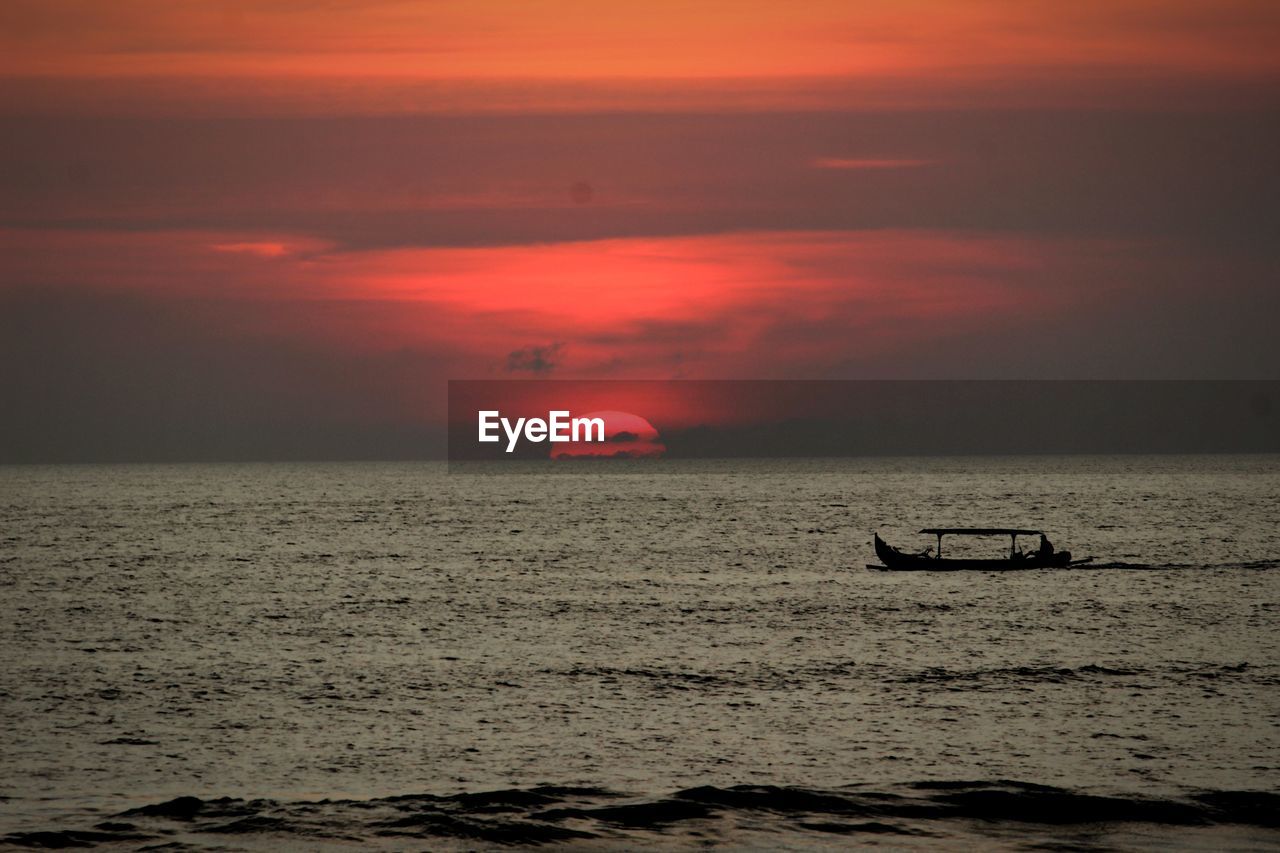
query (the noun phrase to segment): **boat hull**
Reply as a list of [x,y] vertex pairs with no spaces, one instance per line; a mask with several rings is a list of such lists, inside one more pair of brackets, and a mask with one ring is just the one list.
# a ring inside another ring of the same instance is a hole
[[920,562],[897,563],[893,565],[867,564],[868,569],[883,571],[1014,571],[1049,568],[1064,568],[1074,564],[1070,562],[1048,562],[1033,560],[989,560],[941,559],[927,558]]
[[867,564],[867,568],[885,571],[1009,571],[1050,568],[1063,568],[1088,561],[1072,561],[1070,551],[1063,551],[1043,556],[1034,553],[1016,558],[992,559],[942,558],[917,554],[906,554],[887,544],[876,535],[874,540],[876,555],[884,565]]

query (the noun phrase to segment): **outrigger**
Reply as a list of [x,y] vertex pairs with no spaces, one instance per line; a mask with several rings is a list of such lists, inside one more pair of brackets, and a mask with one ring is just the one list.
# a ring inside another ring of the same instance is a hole
[[[985,528],[926,528],[919,533],[937,536],[937,550],[929,549],[915,553],[903,552],[887,544],[875,533],[874,538],[875,553],[884,565],[867,564],[869,569],[886,570],[921,570],[925,571],[978,570],[996,571],[1045,568],[1062,568],[1092,562],[1093,556],[1073,561],[1071,551],[1057,551],[1042,531],[1025,529]],[[1011,536],[1010,550],[1007,558],[943,558],[942,540],[945,535],[993,536]],[[1018,536],[1040,536],[1040,541],[1038,550],[1023,552],[1017,547]]]

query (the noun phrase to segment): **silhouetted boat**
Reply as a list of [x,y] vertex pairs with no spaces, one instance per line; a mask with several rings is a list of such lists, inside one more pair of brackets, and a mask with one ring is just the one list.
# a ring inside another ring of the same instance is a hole
[[[876,533],[873,538],[876,555],[884,565],[868,564],[868,568],[883,570],[931,571],[974,570],[998,571],[1046,568],[1061,568],[1091,562],[1092,557],[1072,561],[1071,551],[1055,551],[1041,530],[990,528],[928,528],[919,532],[937,536],[937,553],[930,553],[930,549],[916,553],[903,552],[887,544]],[[1011,537],[1009,556],[1004,558],[943,558],[942,553],[942,539],[943,535],[960,535],[983,536],[1007,535]],[[1041,536],[1041,545],[1038,550],[1024,553],[1017,548],[1017,536]]]

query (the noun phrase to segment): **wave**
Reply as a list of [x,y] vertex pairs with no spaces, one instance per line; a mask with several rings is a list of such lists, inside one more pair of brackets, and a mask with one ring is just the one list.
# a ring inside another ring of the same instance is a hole
[[1182,680],[1193,678],[1206,680],[1235,679],[1257,684],[1276,684],[1277,676],[1274,667],[1252,667],[1246,661],[1235,664],[1174,664],[1158,667],[1132,668],[1087,664],[1075,667],[1043,666],[1019,666],[973,669],[950,669],[942,667],[932,667],[905,675],[885,678],[905,684],[943,684],[976,689],[988,688],[1002,689],[1012,683],[1023,684],[1051,683],[1056,684],[1114,679],[1156,678]]
[[840,661],[785,670],[763,666],[742,674],[685,671],[651,668],[574,667],[567,669],[542,668],[539,673],[573,679],[591,680],[605,685],[632,680],[656,691],[696,691],[781,690],[831,679],[874,678],[877,682],[940,687],[954,691],[989,691],[1043,684],[1100,683],[1145,683],[1156,680],[1171,684],[1204,681],[1237,681],[1255,685],[1280,684],[1280,667],[1243,662],[1227,663],[1171,662],[1151,667],[1110,666],[1094,663],[1075,666],[1029,665],[981,668],[951,668],[938,666],[908,671],[897,670],[877,662]]
[[716,826],[763,825],[771,832],[806,834],[952,836],[962,827],[1049,827],[1141,824],[1171,827],[1241,826],[1280,830],[1280,793],[1215,789],[1176,797],[1103,795],[1017,781],[925,781],[879,789],[858,785],[829,790],[776,785],[701,786],[656,798],[640,798],[603,788],[542,786],[443,796],[415,794],[366,800],[291,801],[182,797],[125,811],[90,828],[11,833],[0,840],[9,845],[40,848],[204,841],[218,844],[235,835],[243,842],[305,844],[307,839],[351,842],[430,840],[499,845],[559,845],[577,840],[642,841],[650,836],[668,841],[685,831],[691,840],[716,836]]

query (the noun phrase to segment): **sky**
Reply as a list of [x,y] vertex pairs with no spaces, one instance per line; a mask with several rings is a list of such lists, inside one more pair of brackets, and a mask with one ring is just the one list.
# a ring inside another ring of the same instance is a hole
[[0,5],[0,334],[0,461],[419,457],[442,453],[448,379],[1275,379],[1280,373],[1280,212],[1280,6],[1265,2],[975,0],[866,2],[455,2],[12,0]]

